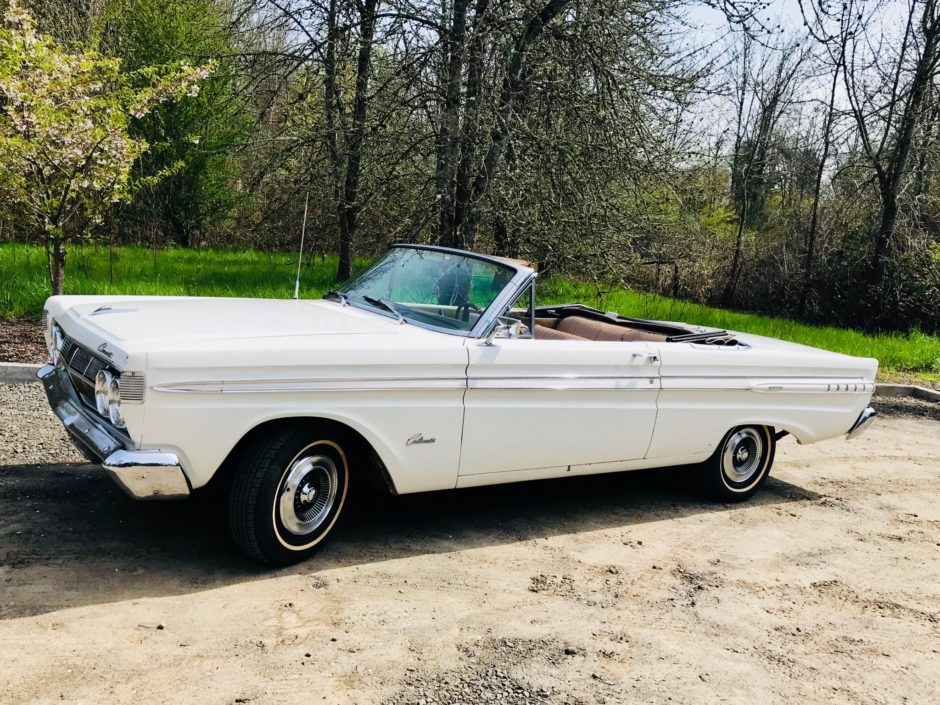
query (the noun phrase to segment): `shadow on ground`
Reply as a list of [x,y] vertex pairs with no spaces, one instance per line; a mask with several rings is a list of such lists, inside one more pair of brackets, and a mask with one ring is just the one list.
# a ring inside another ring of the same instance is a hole
[[[682,468],[573,478],[395,497],[361,495],[336,533],[317,556],[297,566],[273,571],[257,566],[239,554],[229,536],[224,512],[204,501],[139,503],[127,497],[95,466],[0,466],[0,619],[42,614],[64,608],[130,599],[186,594],[236,583],[420,555],[447,552],[602,529],[610,529],[704,513],[728,511],[726,506],[704,503],[689,490],[688,470]],[[818,495],[772,477],[746,507],[819,499]]]

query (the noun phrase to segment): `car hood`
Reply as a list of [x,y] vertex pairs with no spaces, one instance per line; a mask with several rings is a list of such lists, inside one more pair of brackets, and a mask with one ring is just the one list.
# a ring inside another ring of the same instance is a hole
[[322,300],[283,300],[177,297],[65,297],[52,298],[46,306],[51,315],[62,324],[67,333],[84,345],[96,347],[103,342],[125,352],[141,349],[152,350],[207,341],[231,341],[306,336],[395,334],[401,327],[395,321],[381,315]]

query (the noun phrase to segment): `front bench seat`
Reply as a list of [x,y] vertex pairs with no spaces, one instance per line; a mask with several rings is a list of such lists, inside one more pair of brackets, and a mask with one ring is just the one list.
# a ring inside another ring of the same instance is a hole
[[578,336],[563,332],[555,329],[551,327],[542,325],[537,323],[535,327],[535,334],[533,338],[543,340],[569,340],[574,341],[583,340]]

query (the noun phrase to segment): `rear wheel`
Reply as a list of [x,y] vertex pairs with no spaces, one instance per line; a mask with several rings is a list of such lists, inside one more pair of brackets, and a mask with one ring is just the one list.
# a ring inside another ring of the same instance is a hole
[[303,559],[314,553],[337,523],[345,507],[349,486],[349,442],[335,433],[325,432],[310,424],[299,424],[276,431],[255,442],[238,462],[232,481],[229,497],[229,521],[236,543],[246,554],[260,561],[274,565],[286,565]]
[[723,502],[737,502],[744,501],[756,492],[768,475],[774,460],[776,440],[772,429],[765,426],[740,426],[728,432],[712,457],[701,466],[701,477],[704,490],[713,499]]

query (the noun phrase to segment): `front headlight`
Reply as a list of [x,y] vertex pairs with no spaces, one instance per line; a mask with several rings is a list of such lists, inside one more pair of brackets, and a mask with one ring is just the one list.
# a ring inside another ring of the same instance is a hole
[[110,417],[110,411],[111,385],[114,380],[110,372],[101,369],[97,374],[95,380],[95,402],[96,408],[99,414],[105,417]]
[[108,412],[111,423],[118,428],[125,428],[125,423],[120,412],[120,382],[118,377],[112,377],[108,385]]

